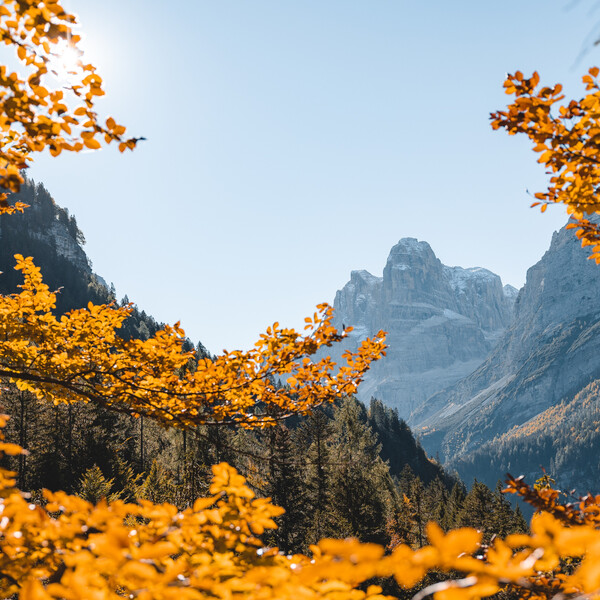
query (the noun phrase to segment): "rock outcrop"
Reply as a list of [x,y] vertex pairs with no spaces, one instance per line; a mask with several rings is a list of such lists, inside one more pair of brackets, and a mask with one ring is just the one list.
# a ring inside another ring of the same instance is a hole
[[36,184],[27,178],[19,193],[11,196],[11,200],[19,200],[28,205],[23,214],[5,215],[0,216],[0,293],[11,293],[17,290],[22,281],[22,275],[14,270],[14,255],[18,253],[27,256],[32,256],[36,265],[41,268],[45,283],[53,290],[60,290],[57,296],[57,309],[59,313],[84,306],[90,301],[101,303],[109,301],[110,295],[106,282],[92,271],[91,263],[83,249],[84,237],[77,225],[75,217],[69,214],[67,210],[57,205],[52,197],[42,184]]
[[12,245],[14,238],[21,238],[23,244],[44,248],[46,253],[54,253],[59,257],[65,259],[76,268],[86,273],[92,274],[91,264],[82,246],[85,240],[77,225],[74,216],[70,216],[67,210],[57,205],[52,197],[42,184],[36,184],[27,178],[19,193],[10,197],[25,203],[28,207],[24,213],[11,216],[0,216],[0,240],[2,244],[3,255],[7,247]]
[[[585,260],[588,255],[572,232],[564,229],[554,234],[550,248],[539,262],[528,271],[526,284],[516,299],[514,321],[485,362],[471,374],[453,386],[436,394],[412,414],[412,424],[421,427],[423,444],[431,452],[439,451],[447,460],[457,460],[511,431],[511,437],[518,436],[518,428],[523,427],[560,402],[568,402],[581,390],[600,376],[600,269],[593,261]],[[504,469],[519,470],[513,461],[512,465],[503,465]]]
[[355,349],[361,341],[382,329],[388,332],[387,342],[389,346],[386,357],[374,365],[359,390],[359,399],[367,401],[373,396],[398,409],[400,416],[406,418],[429,397],[472,372],[483,362],[511,319],[515,288],[503,289],[500,278],[486,269],[444,266],[435,255],[428,243],[405,237],[392,248],[381,278],[364,271],[353,271],[349,282],[336,295],[334,304],[336,326],[353,326],[345,347],[332,349],[333,358],[338,360],[344,348]]
[[77,268],[85,272],[91,272],[91,265],[87,256],[76,237],[71,234],[67,225],[61,221],[55,219],[45,231],[35,231],[31,232],[32,237],[42,241],[55,248],[57,255],[67,260]]

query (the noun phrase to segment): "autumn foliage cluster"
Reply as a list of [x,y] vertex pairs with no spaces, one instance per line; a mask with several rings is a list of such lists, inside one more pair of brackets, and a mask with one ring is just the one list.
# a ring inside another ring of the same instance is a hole
[[[168,503],[104,501],[94,504],[66,493],[45,491],[37,504],[15,487],[14,474],[0,468],[0,594],[29,600],[135,598],[145,599],[222,598],[357,600],[382,597],[382,581],[393,577],[404,589],[418,586],[429,573],[443,574],[443,580],[421,589],[418,599],[433,593],[438,600],[466,600],[507,592],[523,598],[590,598],[600,594],[600,497],[586,497],[577,505],[560,504],[558,493],[547,487],[530,488],[520,479],[510,479],[509,488],[539,508],[528,534],[513,534],[484,543],[480,532],[466,527],[445,533],[434,523],[427,525],[428,544],[418,548],[399,542],[391,550],[353,540],[323,540],[311,547],[309,555],[287,555],[265,546],[261,537],[284,511],[265,499],[257,498],[242,476],[227,464],[214,465],[209,495],[183,511]],[[195,361],[183,350],[184,334],[178,324],[166,327],[146,340],[125,340],[117,334],[132,308],[95,304],[57,318],[54,312],[56,298],[29,257],[16,256],[16,267],[24,275],[20,293],[0,297],[0,376],[40,399],[58,403],[90,402],[123,413],[151,418],[164,425],[185,429],[208,423],[234,423],[248,428],[265,427],[286,416],[306,413],[315,407],[353,393],[371,362],[384,355],[384,333],[363,343],[356,353],[346,353],[345,364],[335,366],[329,358],[315,358],[316,352],[346,337],[331,325],[331,309],[323,304],[307,322],[305,334],[273,325],[250,352],[233,352]],[[28,76],[23,77],[0,66],[0,186],[16,192],[33,153],[48,149],[52,155],[117,142],[121,151],[134,147],[138,139],[123,137],[126,130],[110,117],[102,124],[94,108],[95,98],[103,94],[101,79],[92,65],[82,63],[72,28],[76,20],[55,0],[5,0],[0,7],[0,38],[15,51]],[[536,195],[543,208],[554,201],[566,204],[585,242],[594,244],[594,256],[600,263],[600,232],[584,217],[600,210],[597,192],[600,181],[600,91],[595,68],[584,79],[589,95],[553,110],[562,99],[560,87],[538,89],[538,74],[527,80],[519,72],[507,79],[506,90],[517,97],[507,111],[494,114],[493,127],[528,135],[552,176],[549,191]],[[0,199],[0,213],[24,210],[5,194]],[[59,64],[67,51],[75,51],[77,60],[61,74]],[[22,447],[1,441],[0,453],[19,456]],[[50,82],[53,77],[68,79],[60,90]]]
[[[80,151],[85,148],[96,149],[101,147],[100,139],[106,143],[117,142],[121,151],[135,148],[138,138],[124,138],[125,128],[112,118],[100,122],[94,106],[96,98],[103,95],[102,80],[93,65],[83,63],[78,46],[81,37],[74,33],[75,17],[64,10],[60,3],[54,0],[4,0],[0,6],[0,41],[14,49],[24,74],[10,71],[4,66],[0,66],[0,187],[15,192],[23,181],[21,170],[27,167],[34,153],[47,149],[55,157],[63,151]],[[0,213],[24,209],[22,205],[10,205],[5,194],[0,197]]]
[[[356,353],[346,353],[346,363],[334,371],[335,364],[327,357],[311,360],[316,351],[343,339],[349,330],[340,333],[331,325],[332,311],[327,305],[321,305],[312,317],[306,317],[305,335],[300,335],[294,330],[281,328],[275,322],[249,352],[227,352],[212,359],[200,359],[191,370],[187,367],[194,353],[182,351],[184,332],[178,325],[166,326],[147,340],[123,340],[117,333],[132,309],[128,306],[91,305],[58,318],[53,314],[56,297],[43,282],[40,272],[31,259],[18,256],[16,268],[24,277],[21,293],[0,297],[0,375],[16,381],[20,389],[33,392],[38,398],[58,402],[91,401],[120,412],[151,417],[165,425],[188,427],[209,422],[234,422],[246,427],[264,426],[283,416],[304,412],[321,404],[354,392],[371,362],[381,356],[385,347],[383,334],[364,342]],[[286,386],[279,385],[277,377],[285,378]]]
[[497,111],[491,115],[493,129],[504,128],[510,135],[525,134],[534,144],[534,151],[540,154],[538,162],[544,165],[550,177],[550,184],[546,192],[536,192],[534,206],[539,205],[544,212],[549,205],[556,203],[564,204],[573,221],[567,226],[575,229],[584,246],[591,246],[592,251],[591,258],[600,264],[600,228],[598,224],[589,220],[590,215],[600,212],[600,89],[598,78],[600,69],[594,67],[582,78],[587,93],[582,99],[565,102],[561,84],[550,86],[540,86],[540,78],[537,71],[528,79],[519,71],[508,76],[504,84],[506,93],[515,97],[513,103],[504,111]]
[[[20,598],[42,600],[69,598],[119,598],[125,596],[150,600],[158,598],[322,598],[341,599],[383,598],[379,580],[392,577],[403,587],[414,588],[432,569],[452,578],[425,588],[419,595],[433,594],[440,599],[481,598],[506,590],[528,597],[595,595],[600,585],[600,537],[597,527],[600,498],[584,499],[579,507],[560,505],[555,491],[531,489],[519,480],[512,480],[509,487],[546,510],[532,517],[531,534],[517,534],[482,545],[482,533],[465,527],[445,534],[434,522],[427,525],[428,544],[416,550],[402,543],[386,554],[383,547],[351,540],[323,540],[311,547],[311,555],[284,555],[275,548],[264,548],[260,535],[276,526],[274,521],[283,511],[266,499],[257,499],[242,476],[226,463],[213,466],[213,478],[208,497],[197,499],[191,507],[182,511],[169,504],[156,504],[142,500],[134,504],[102,501],[96,505],[62,492],[45,492],[43,505],[30,503],[25,494],[15,489],[9,473],[0,470],[1,515],[0,524],[0,588],[5,598],[16,593]],[[13,445],[1,444],[0,449],[11,454],[21,450]]]

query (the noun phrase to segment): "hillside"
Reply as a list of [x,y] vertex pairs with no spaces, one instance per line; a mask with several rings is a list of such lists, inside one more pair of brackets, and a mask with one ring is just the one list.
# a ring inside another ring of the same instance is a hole
[[[22,280],[21,274],[14,270],[14,254],[20,254],[33,257],[36,265],[40,267],[45,281],[53,291],[58,291],[56,313],[62,314],[70,310],[87,306],[88,302],[99,304],[116,301],[114,290],[106,284],[105,280],[92,271],[92,263],[84,251],[85,238],[78,226],[74,215],[70,215],[68,210],[58,205],[43,184],[27,178],[19,193],[11,196],[13,202],[20,201],[30,205],[22,214],[0,215],[0,293],[15,293]],[[123,337],[146,338],[156,332],[162,325],[134,305],[132,315],[125,321],[122,331]],[[206,352],[200,343],[199,348]],[[122,302],[128,302],[126,296]]]
[[106,302],[114,299],[103,279],[93,273],[91,263],[83,249],[85,239],[77,224],[76,218],[66,210],[57,205],[50,194],[43,185],[27,179],[20,192],[11,196],[13,202],[20,201],[30,205],[23,214],[0,215],[0,292],[7,293],[15,291],[21,282],[21,275],[13,269],[15,263],[14,255],[18,253],[27,256],[33,256],[36,264],[41,268],[46,283],[54,290],[60,290],[57,300],[57,309],[59,313],[84,306],[90,301],[97,303]]
[[465,481],[471,481],[474,477],[490,482],[494,473],[508,472],[522,474],[532,481],[540,477],[543,468],[556,481],[559,488],[566,490],[577,489],[581,494],[598,491],[597,483],[600,478],[600,464],[592,459],[600,454],[600,380],[595,380],[586,386],[569,401],[563,401],[547,409],[523,425],[515,427],[491,441],[484,444],[474,451],[450,461],[449,465],[460,472]]
[[[557,407],[575,404],[580,420],[577,430],[583,432],[595,428],[593,417],[580,403],[591,393],[585,389],[600,376],[600,270],[593,261],[585,260],[588,254],[572,233],[564,229],[554,234],[550,248],[538,263],[528,270],[526,283],[516,300],[514,321],[491,354],[477,370],[453,386],[432,396],[411,417],[411,423],[419,428],[424,446],[431,452],[438,452],[465,476],[495,480],[509,470],[515,473],[540,473],[541,466],[561,465],[561,453],[568,444],[580,445],[570,427],[555,419],[567,413]],[[556,473],[567,486],[592,487],[595,481],[582,474],[589,472],[587,460],[582,457],[570,464],[569,474],[556,468]],[[483,457],[494,457],[492,469]],[[489,466],[482,470],[473,468],[474,464]],[[533,446],[546,449],[532,451]]]

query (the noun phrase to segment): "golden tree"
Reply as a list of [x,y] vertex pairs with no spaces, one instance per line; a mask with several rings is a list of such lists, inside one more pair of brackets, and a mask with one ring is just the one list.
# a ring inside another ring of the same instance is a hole
[[[78,152],[84,148],[95,149],[100,148],[102,140],[108,143],[117,142],[120,150],[133,149],[140,138],[124,138],[125,128],[110,117],[102,124],[94,108],[95,98],[104,95],[102,80],[93,65],[82,63],[82,54],[77,45],[81,37],[74,33],[75,17],[65,11],[59,2],[54,0],[4,0],[0,5],[0,40],[15,50],[24,75],[9,71],[5,66],[0,66],[0,186],[15,193],[23,181],[20,171],[28,166],[32,154],[47,149],[54,157],[65,151]],[[9,205],[6,193],[0,197],[0,213],[24,209],[22,204]]]
[[[91,401],[108,408],[129,414],[149,416],[163,424],[185,428],[204,423],[237,423],[245,427],[264,426],[274,423],[273,413],[279,418],[305,412],[323,403],[354,393],[370,363],[384,353],[384,335],[364,341],[355,353],[346,352],[346,363],[338,368],[328,356],[312,360],[318,350],[344,339],[349,329],[340,333],[331,325],[332,309],[324,304],[309,318],[303,336],[292,329],[283,329],[276,323],[263,334],[252,350],[228,352],[214,358],[200,359],[193,369],[185,369],[194,353],[181,350],[186,336],[178,324],[165,327],[147,340],[125,340],[118,336],[120,327],[131,311],[130,306],[92,305],[57,318],[53,313],[56,297],[43,282],[40,272],[31,259],[17,255],[16,269],[22,271],[25,280],[20,293],[0,297],[0,376],[16,382],[19,388],[56,403]],[[285,386],[278,384],[277,377],[288,379]]]

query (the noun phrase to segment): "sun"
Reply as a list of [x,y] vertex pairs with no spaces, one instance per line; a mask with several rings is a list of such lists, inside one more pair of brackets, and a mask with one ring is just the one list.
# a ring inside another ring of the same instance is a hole
[[60,40],[54,47],[51,53],[52,57],[47,65],[49,69],[59,80],[68,81],[71,76],[76,75],[82,64],[81,59],[82,51],[66,40]]

